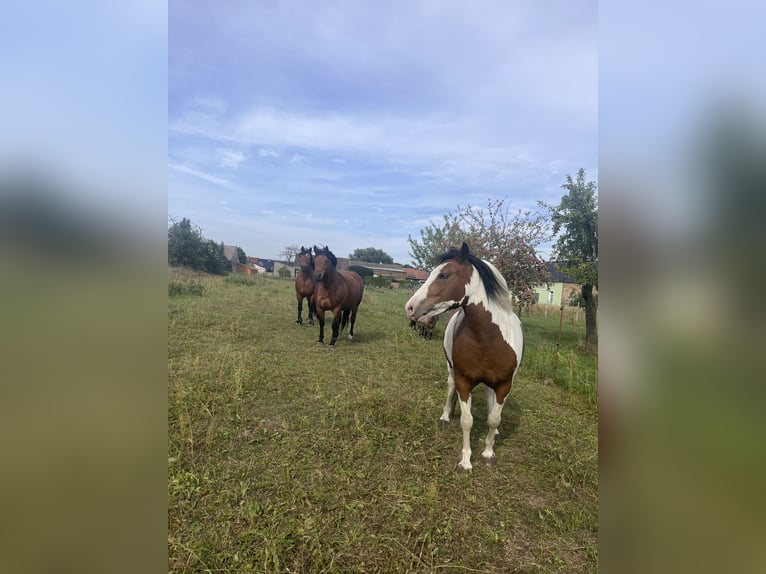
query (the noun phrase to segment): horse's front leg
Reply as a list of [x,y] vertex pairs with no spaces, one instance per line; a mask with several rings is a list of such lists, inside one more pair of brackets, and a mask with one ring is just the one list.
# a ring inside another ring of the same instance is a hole
[[339,308],[333,311],[332,334],[330,344],[333,348],[339,335],[339,330],[342,314],[342,310]]
[[299,296],[297,299],[297,317],[296,324],[302,324],[302,302],[303,298]]
[[324,340],[324,326],[325,322],[324,317],[324,309],[318,309],[316,315],[319,322],[319,336],[318,343],[323,344]]
[[470,445],[470,434],[473,424],[473,417],[471,411],[471,396],[469,392],[465,401],[460,397],[459,402],[461,410],[461,416],[460,421],[463,434],[463,439],[462,456],[457,468],[457,472],[468,472],[472,470],[471,457],[472,452]]

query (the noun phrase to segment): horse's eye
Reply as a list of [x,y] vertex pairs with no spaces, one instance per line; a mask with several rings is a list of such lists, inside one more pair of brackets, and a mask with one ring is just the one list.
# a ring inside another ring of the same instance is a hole
[[445,273],[441,273],[438,275],[438,279],[446,279],[450,276],[449,275]]

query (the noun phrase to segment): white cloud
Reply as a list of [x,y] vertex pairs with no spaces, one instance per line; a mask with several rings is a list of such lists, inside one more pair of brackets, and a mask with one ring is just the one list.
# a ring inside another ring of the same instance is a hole
[[226,179],[213,176],[209,174],[181,164],[168,163],[169,168],[180,172],[185,173],[218,185],[227,187],[231,185],[230,181]]
[[217,148],[216,152],[218,153],[219,159],[219,166],[224,167],[234,168],[234,169],[238,168],[241,163],[245,158],[245,154],[236,150],[228,148]]

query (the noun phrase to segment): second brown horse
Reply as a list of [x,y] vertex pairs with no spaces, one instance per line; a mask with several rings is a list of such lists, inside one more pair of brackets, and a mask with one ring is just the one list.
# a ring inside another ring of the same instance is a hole
[[340,332],[349,322],[350,326],[348,340],[353,339],[356,314],[363,297],[364,285],[360,276],[355,272],[337,270],[337,259],[328,247],[320,248],[314,245],[314,279],[317,283],[314,294],[316,313],[319,323],[319,343],[324,343],[324,319],[325,311],[329,310],[333,312],[332,333],[329,345],[333,348]]

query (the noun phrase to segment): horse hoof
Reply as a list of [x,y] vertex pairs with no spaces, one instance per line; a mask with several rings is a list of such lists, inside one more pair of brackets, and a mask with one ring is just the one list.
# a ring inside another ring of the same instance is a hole
[[450,421],[440,418],[439,421],[440,426],[445,427],[449,426]]
[[350,341],[354,340],[353,339],[353,336],[351,335],[350,335],[346,338]]
[[457,475],[458,474],[464,475],[466,474],[470,474],[472,470],[471,468],[467,469],[462,466],[463,465],[458,464],[456,468]]
[[493,466],[497,464],[497,460],[495,455],[494,457],[494,455],[490,457],[486,457],[482,456],[482,459],[485,464],[489,466]]

